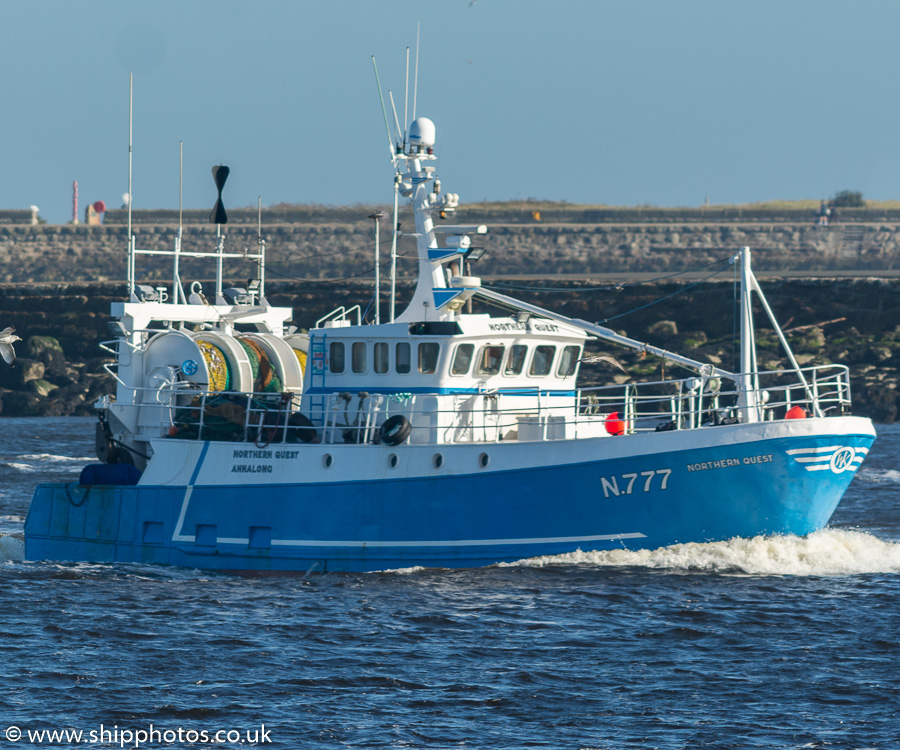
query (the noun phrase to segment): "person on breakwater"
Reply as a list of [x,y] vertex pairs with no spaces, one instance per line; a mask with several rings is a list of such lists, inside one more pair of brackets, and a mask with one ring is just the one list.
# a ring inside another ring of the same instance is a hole
[[829,218],[831,211],[825,200],[822,200],[817,214],[818,216],[818,226],[827,226],[829,222]]

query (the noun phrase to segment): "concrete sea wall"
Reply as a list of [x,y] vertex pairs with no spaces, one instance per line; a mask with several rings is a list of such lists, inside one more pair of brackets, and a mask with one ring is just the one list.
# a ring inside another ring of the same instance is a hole
[[[869,272],[900,271],[900,222],[878,220],[817,226],[811,221],[719,221],[654,221],[623,223],[603,221],[509,221],[518,217],[500,214],[487,235],[473,238],[488,251],[472,270],[479,275],[551,275],[678,271],[699,268],[748,245],[754,252],[754,267],[760,271],[864,271]],[[103,226],[69,225],[0,225],[0,282],[117,280],[126,278],[127,229],[124,224],[111,222]],[[308,279],[339,278],[372,272],[375,225],[366,217],[371,207],[318,213],[310,212],[294,221],[268,222],[261,228],[267,251],[267,264],[272,278]],[[177,233],[177,212],[172,223],[172,212],[148,212],[137,217],[133,229],[138,247],[149,250],[172,249]],[[238,221],[223,226],[226,248],[234,253],[258,248],[256,222]],[[184,229],[184,250],[212,251],[216,243],[216,229],[192,214]],[[398,246],[400,275],[414,273],[414,238],[401,235]],[[170,261],[141,260],[148,279],[171,277]],[[210,278],[210,268],[186,259],[183,278]],[[482,223],[484,211],[461,210],[447,221]],[[382,224],[382,259],[386,259],[390,238],[389,229]],[[253,263],[236,268],[237,277],[253,274]],[[411,215],[400,216],[405,229],[413,227]]]

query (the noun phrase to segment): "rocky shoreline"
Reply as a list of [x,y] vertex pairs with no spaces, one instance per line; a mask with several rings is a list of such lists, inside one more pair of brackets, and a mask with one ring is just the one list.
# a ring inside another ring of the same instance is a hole
[[[112,361],[97,345],[111,338],[108,328],[110,302],[123,300],[126,285],[121,282],[0,285],[0,327],[13,324],[24,341],[17,344],[18,360],[15,367],[0,367],[0,416],[38,416],[92,415],[94,400],[114,390],[114,381],[102,366]],[[900,375],[900,279],[769,280],[762,286],[801,364],[840,363],[850,368],[855,412],[882,422],[894,422],[898,416],[897,387]],[[588,280],[548,282],[530,286],[507,279],[485,280],[486,285],[571,316],[603,323],[630,336],[736,370],[733,337],[736,323],[733,286],[730,281],[704,283],[669,281],[646,284],[612,284]],[[367,307],[372,297],[372,282],[354,280],[338,282],[308,281],[269,283],[268,296],[270,303],[294,308],[293,323],[303,329],[339,305]],[[658,379],[664,370],[661,360],[594,343],[587,350],[613,354],[627,369],[628,377],[604,365],[583,365],[581,385]],[[772,370],[789,366],[773,333],[757,315],[757,342],[761,367]],[[409,298],[412,287],[405,281],[398,290],[401,301]],[[666,365],[666,376],[679,375]],[[553,287],[553,291],[538,291],[538,286]]]

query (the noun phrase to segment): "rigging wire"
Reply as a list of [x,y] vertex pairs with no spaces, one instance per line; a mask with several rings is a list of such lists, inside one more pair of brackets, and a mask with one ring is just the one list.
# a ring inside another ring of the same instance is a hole
[[494,288],[498,291],[505,289],[521,291],[544,292],[558,292],[562,293],[575,291],[584,292],[619,290],[638,285],[654,283],[691,273],[699,272],[719,264],[730,263],[733,255],[723,258],[719,258],[698,267],[681,271],[650,279],[634,281],[580,289],[570,287],[525,286],[504,282],[495,282],[488,288]]
[[718,269],[705,277],[674,292],[627,311],[611,317],[603,319],[597,323],[606,323],[650,307],[679,295],[707,281],[720,273],[726,269]]
[[[726,263],[733,265],[732,260],[733,256],[714,260],[697,268],[681,271],[650,279],[604,286],[578,289],[571,287],[544,287],[517,285],[498,282],[486,288],[494,288],[523,291],[571,293],[576,291],[580,293],[598,291],[621,290],[627,287],[653,283],[704,270],[708,268]],[[677,296],[701,284],[719,274],[726,269],[718,268],[706,276],[674,292],[622,313],[598,321],[598,323],[606,323],[621,318]],[[313,282],[320,284],[338,283],[364,277],[375,272],[375,268],[371,267],[359,273],[335,279],[309,279],[297,277],[277,270],[267,264],[263,266],[266,273],[274,275],[283,279],[300,283]],[[316,257],[336,256],[352,252],[363,252],[374,247],[374,242],[365,245],[336,251],[289,258],[281,262],[295,262]],[[411,251],[395,255],[397,258],[408,259]],[[391,264],[391,258],[378,265],[381,270]]]
[[[283,279],[302,283],[311,282],[318,284],[334,283],[351,280],[363,277],[374,272],[374,267],[371,267],[359,273],[345,277],[333,279],[312,279],[296,277],[289,274],[278,271],[266,265],[264,267],[267,273],[273,274]],[[379,265],[379,269],[383,269],[391,264],[391,260],[389,259]],[[397,254],[396,258],[409,258],[409,252],[401,254]]]

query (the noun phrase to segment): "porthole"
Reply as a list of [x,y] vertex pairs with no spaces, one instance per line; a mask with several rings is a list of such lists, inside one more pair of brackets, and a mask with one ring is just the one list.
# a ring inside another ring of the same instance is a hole
[[397,454],[391,453],[388,458],[388,463],[390,468],[395,468],[398,464],[399,460]]
[[479,456],[478,461],[481,468],[485,468],[489,465],[490,461],[490,456],[486,453],[481,453]]
[[444,460],[442,454],[434,454],[433,459],[433,464],[434,468],[439,469],[443,466]]
[[333,456],[330,454],[324,454],[322,458],[322,463],[325,469],[331,468],[333,464]]

